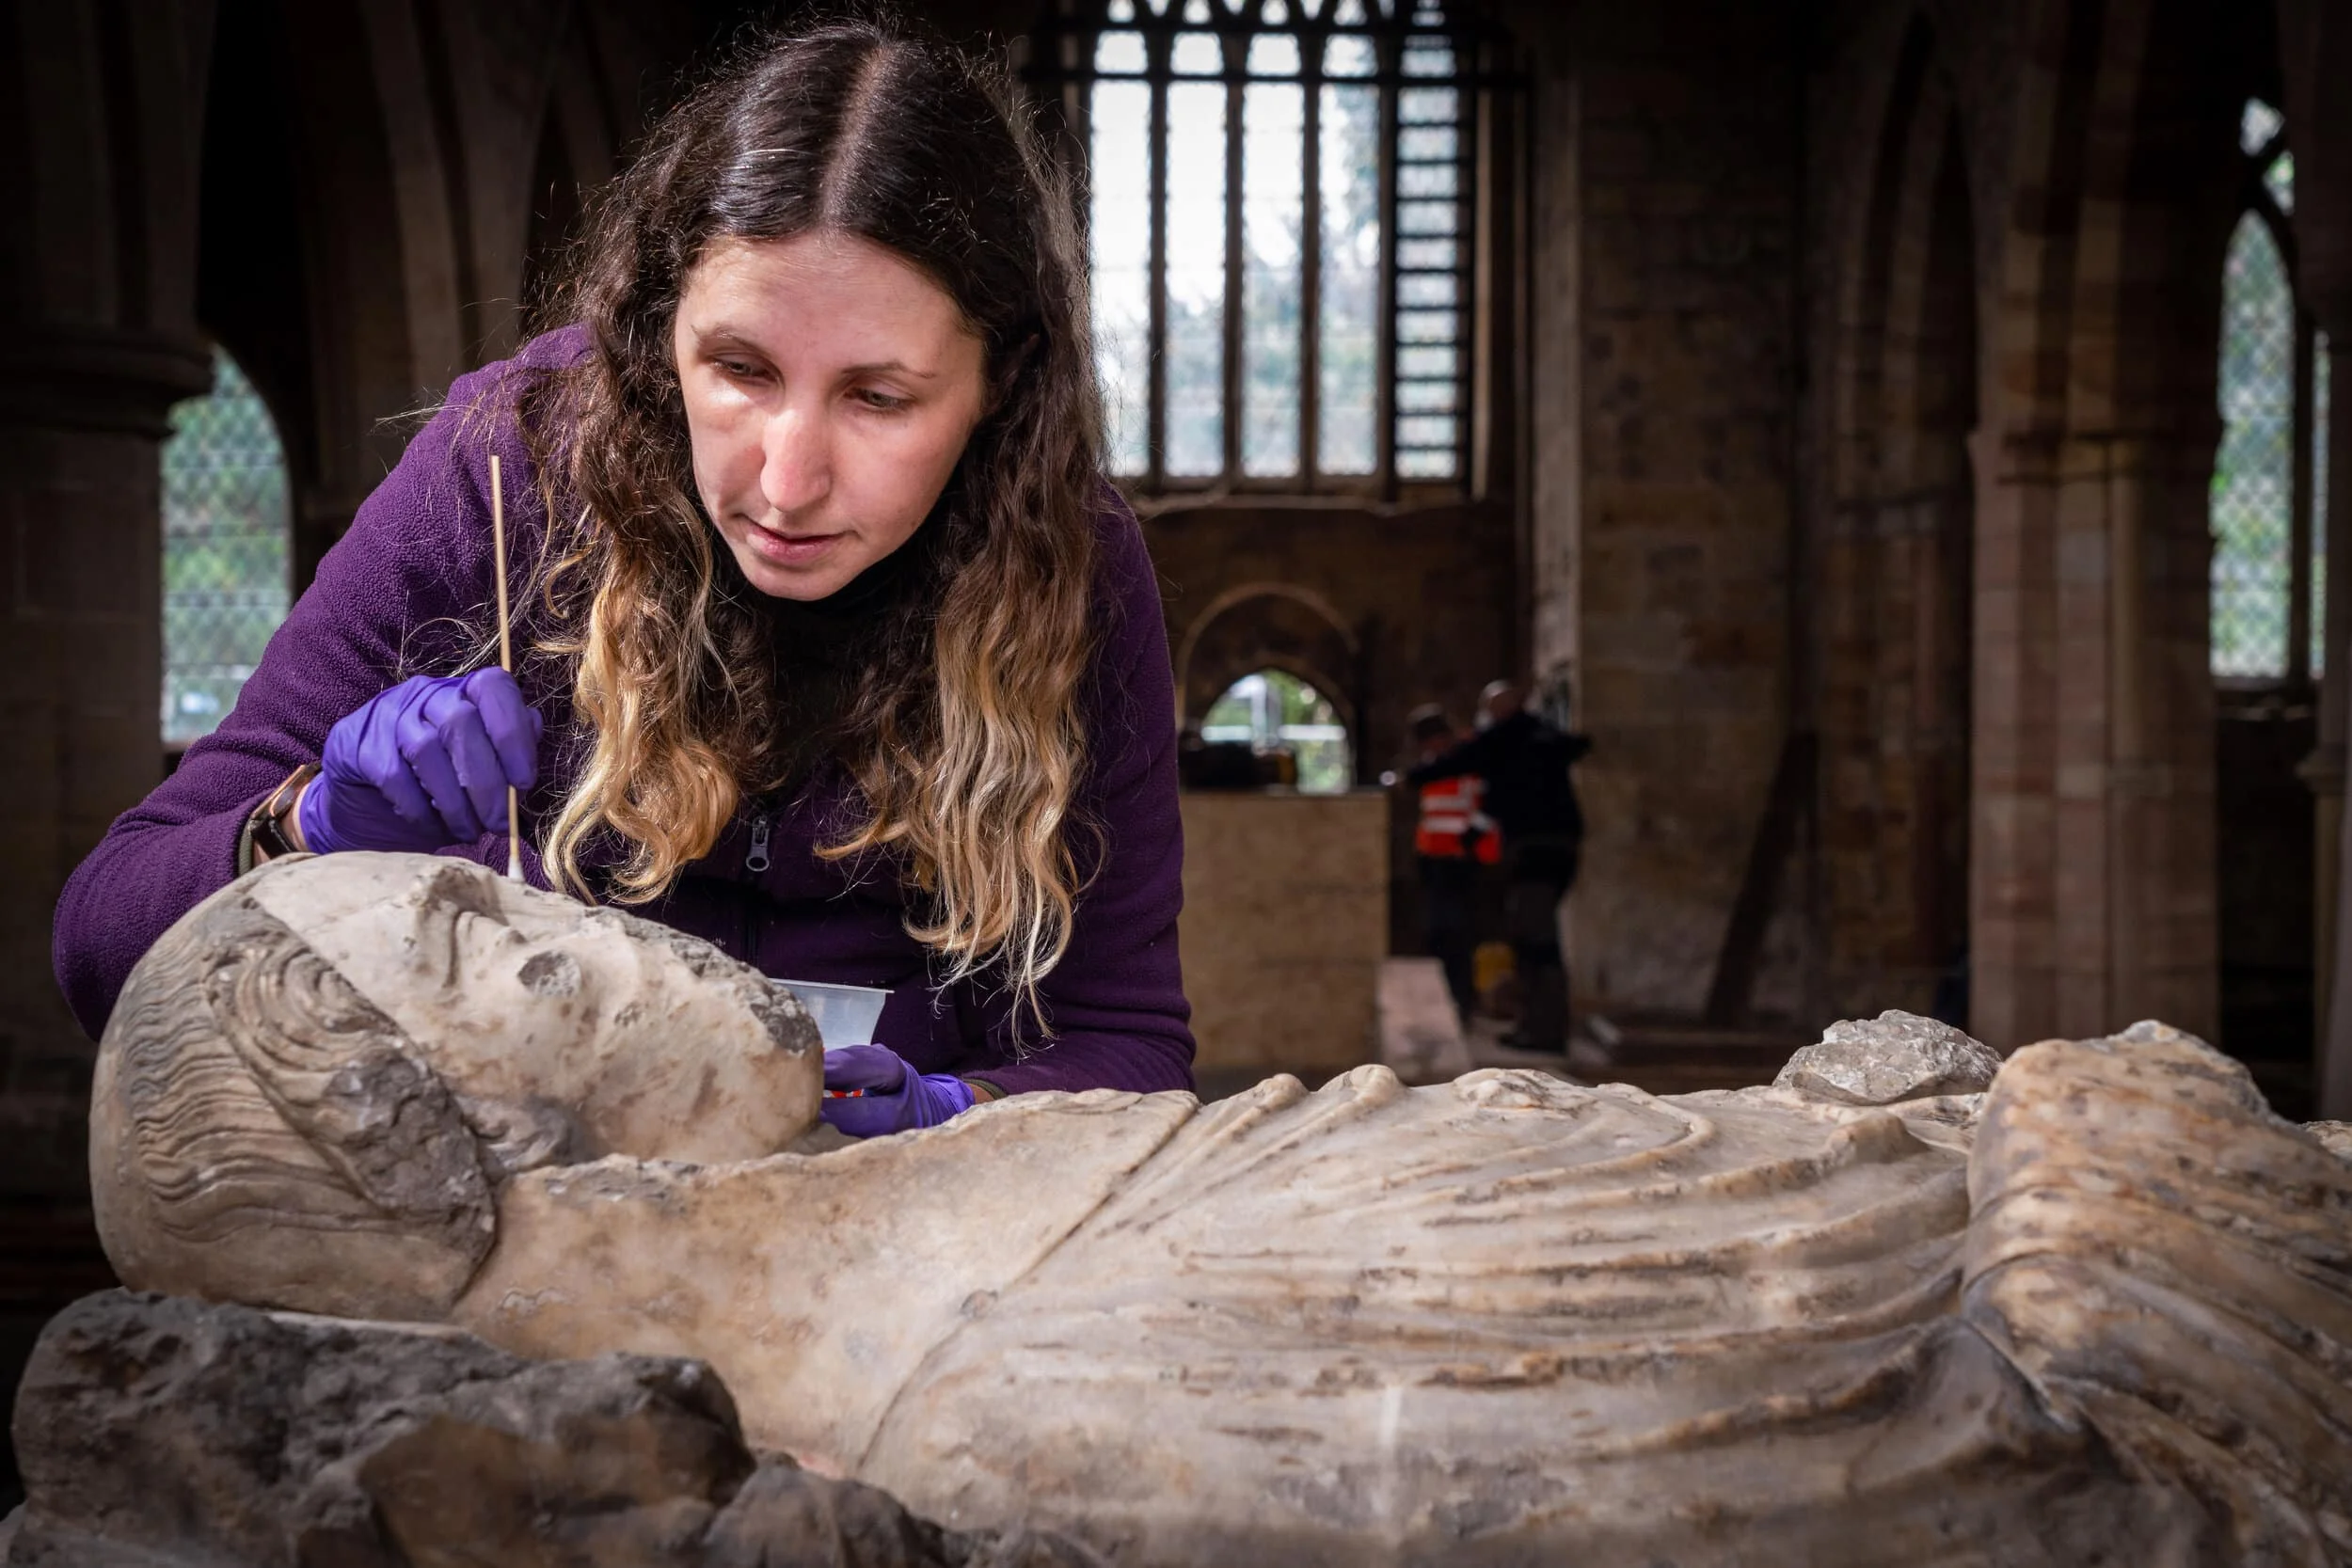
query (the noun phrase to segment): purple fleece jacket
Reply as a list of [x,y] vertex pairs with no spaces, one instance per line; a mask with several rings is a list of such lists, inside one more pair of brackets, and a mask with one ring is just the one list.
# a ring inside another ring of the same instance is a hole
[[[1090,762],[1073,815],[1101,832],[1078,837],[1083,885],[1068,953],[1041,988],[1054,1039],[1015,1028],[1009,998],[993,984],[935,986],[933,956],[905,933],[909,894],[890,862],[821,862],[813,850],[856,809],[855,791],[838,764],[825,764],[790,805],[744,809],[707,856],[689,866],[668,897],[643,911],[716,944],[772,975],[890,989],[876,1036],[923,1071],[973,1073],[1009,1092],[1103,1086],[1146,1091],[1190,1088],[1193,1047],[1176,946],[1183,854],[1174,757],[1172,679],[1156,581],[1135,517],[1106,486],[1097,524],[1098,653],[1083,696]],[[515,402],[529,374],[586,352],[586,334],[575,326],[532,341],[516,358],[465,376],[328,554],[216,733],[192,745],[177,771],[117,822],[67,883],[54,923],[56,976],[84,1028],[98,1036],[134,963],[172,922],[232,878],[242,822],[294,768],[316,759],[334,721],[410,673],[454,672],[481,643],[494,593],[487,455],[501,455],[511,566],[536,559],[547,531],[536,475],[516,425]],[[540,784],[521,805],[527,838],[537,839],[572,777],[582,738],[571,732],[570,661],[548,654],[523,658],[537,607],[516,603],[518,680],[548,722]],[[450,851],[502,867],[507,841],[499,834]],[[754,838],[765,832],[768,866],[755,871]]]

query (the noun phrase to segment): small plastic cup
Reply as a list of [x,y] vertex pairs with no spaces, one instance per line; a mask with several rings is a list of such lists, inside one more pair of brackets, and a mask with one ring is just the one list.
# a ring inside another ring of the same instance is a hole
[[886,990],[829,983],[786,980],[774,982],[791,992],[804,1006],[818,1027],[822,1045],[827,1049],[872,1043],[874,1030],[890,992]]

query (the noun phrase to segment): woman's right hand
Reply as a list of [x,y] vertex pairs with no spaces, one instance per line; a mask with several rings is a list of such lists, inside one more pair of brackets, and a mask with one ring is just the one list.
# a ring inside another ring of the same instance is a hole
[[543,722],[506,671],[491,667],[453,677],[417,676],[381,693],[334,724],[326,741],[319,774],[305,790],[296,812],[296,830],[305,847],[322,853],[352,849],[427,851],[477,839],[485,832],[507,832],[506,790],[532,788]]

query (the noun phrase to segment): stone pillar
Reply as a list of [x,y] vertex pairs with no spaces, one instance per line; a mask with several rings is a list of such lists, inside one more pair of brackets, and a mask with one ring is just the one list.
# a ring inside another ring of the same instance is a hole
[[2209,553],[2203,513],[2216,422],[2209,412],[2160,436],[2014,430],[1979,438],[1975,730],[1976,834],[1972,858],[1972,1031],[2003,1051],[2050,1036],[2104,1034],[2148,1016],[2205,1035],[2218,1023],[2212,691],[2202,620]]
[[50,917],[65,878],[119,812],[137,801],[160,778],[160,451],[169,403],[205,388],[210,360],[196,345],[153,336],[55,330],[19,333],[0,360],[0,532],[8,545],[8,595],[0,621],[0,712],[5,712],[13,784],[0,808],[0,1135],[9,1146],[0,1197],[51,1197],[79,1193],[85,1182],[82,1130],[90,1051],[50,975]]
[[2325,653],[2316,748],[2301,769],[2314,795],[2314,991],[2322,1117],[2352,1117],[2352,997],[2341,994],[2344,973],[2337,961],[2345,917],[2341,902],[2349,888],[2341,877],[2348,715],[2352,709],[2352,399],[2342,377],[2352,366],[2352,120],[2338,87],[2352,68],[2352,17],[2331,0],[2279,0],[2279,24],[2288,137],[2296,158],[2297,281],[2305,304],[2329,340],[2329,368],[2336,390],[2326,433],[2329,494],[2324,499],[2328,578],[2324,604],[2317,607]]
[[2047,545],[2056,505],[2059,441],[2054,434],[2032,427],[1980,432],[1971,439],[1977,476],[1972,775],[1970,1027],[1977,1037],[2003,1050],[2056,1032],[2058,896],[2055,875],[2057,600],[2056,551]]

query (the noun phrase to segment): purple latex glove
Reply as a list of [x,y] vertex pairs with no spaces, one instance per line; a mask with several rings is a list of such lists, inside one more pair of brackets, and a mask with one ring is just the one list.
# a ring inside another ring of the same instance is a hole
[[429,851],[507,830],[506,789],[528,789],[536,783],[536,752],[544,723],[505,670],[489,668],[454,677],[415,676],[375,697],[337,722],[326,740],[319,777],[304,791],[297,822],[306,847],[323,853],[353,849]]
[[915,1073],[905,1060],[886,1047],[867,1044],[825,1051],[824,1085],[829,1092],[819,1104],[821,1117],[849,1136],[863,1138],[938,1125],[973,1107],[977,1098],[975,1089],[954,1075]]

